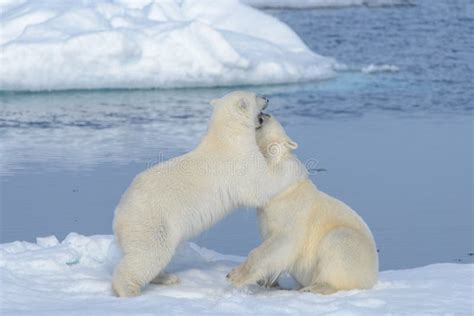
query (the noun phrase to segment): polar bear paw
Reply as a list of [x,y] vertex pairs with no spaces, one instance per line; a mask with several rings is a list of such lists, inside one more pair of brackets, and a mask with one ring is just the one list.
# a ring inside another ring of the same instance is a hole
[[141,289],[140,285],[131,283],[132,282],[125,282],[121,280],[118,280],[114,279],[113,282],[112,286],[113,290],[118,297],[132,297],[140,295]]
[[235,268],[226,276],[233,285],[237,287],[241,287],[252,282],[251,279],[250,271],[247,265],[246,264],[242,264]]
[[256,283],[260,286],[265,288],[274,289],[283,289],[280,285],[278,281],[278,280],[267,279],[265,278],[266,279],[261,279]]
[[320,294],[325,295],[333,294],[333,293],[337,292],[337,289],[326,283],[319,283],[317,284],[316,284],[301,288],[299,291],[302,292],[308,292]]
[[179,284],[180,282],[180,280],[178,276],[174,274],[162,272],[151,281],[151,283],[155,284],[168,285]]

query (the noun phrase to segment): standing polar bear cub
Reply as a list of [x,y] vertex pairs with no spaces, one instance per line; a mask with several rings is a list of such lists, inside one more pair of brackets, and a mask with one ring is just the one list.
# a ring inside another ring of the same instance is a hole
[[150,282],[159,283],[175,283],[179,281],[176,276],[164,273],[163,269],[169,262],[180,243],[198,234],[220,220],[233,209],[240,206],[257,207],[265,205],[271,197],[280,192],[296,180],[297,175],[283,170],[270,170],[257,145],[255,131],[259,123],[259,115],[269,101],[250,92],[237,91],[210,102],[214,108],[207,134],[194,150],[184,155],[154,166],[138,175],[124,194],[116,209],[113,226],[116,239],[124,254],[114,273],[112,284],[114,290],[118,296],[138,296],[142,287]]
[[[251,251],[246,261],[229,273],[228,278],[237,286],[264,281],[267,286],[275,282],[281,273],[288,272],[302,287],[303,291],[327,294],[342,290],[371,288],[376,282],[378,271],[378,257],[373,237],[367,225],[352,209],[342,202],[320,191],[307,176],[303,180],[297,181],[285,191],[277,195],[263,208],[258,209],[261,235],[264,241],[260,246]],[[257,142],[271,169],[276,170],[287,167],[282,165],[292,160],[299,162],[291,151],[298,146],[287,135],[279,123],[273,117],[265,116],[262,126],[257,133]],[[293,168],[294,172],[301,173],[297,168]]]

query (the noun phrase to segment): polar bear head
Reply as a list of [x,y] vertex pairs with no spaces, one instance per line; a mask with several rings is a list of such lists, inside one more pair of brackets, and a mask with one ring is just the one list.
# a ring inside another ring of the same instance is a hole
[[289,137],[282,126],[275,118],[268,114],[259,114],[260,127],[257,128],[256,139],[260,150],[266,159],[272,161],[278,161],[283,158],[289,156],[299,145]]
[[222,126],[231,126],[235,127],[238,126],[250,129],[254,133],[255,128],[259,127],[259,114],[268,106],[268,99],[264,97],[258,96],[254,92],[246,91],[234,91],[218,99],[214,99],[209,103],[214,106],[212,124],[218,124]]

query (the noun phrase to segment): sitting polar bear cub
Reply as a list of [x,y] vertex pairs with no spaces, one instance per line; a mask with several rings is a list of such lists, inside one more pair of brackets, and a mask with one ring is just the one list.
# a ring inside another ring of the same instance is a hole
[[[285,191],[274,197],[264,208],[258,209],[258,215],[260,222],[260,230],[264,241],[260,246],[251,251],[246,261],[232,271],[228,276],[234,285],[241,286],[263,280],[266,285],[272,285],[281,273],[287,272],[302,285],[302,290],[316,293],[327,294],[342,290],[371,288],[377,282],[378,266],[378,256],[373,236],[365,223],[350,207],[338,200],[318,190],[307,176],[303,180],[297,181]],[[257,131],[257,142],[271,169],[281,169],[283,164],[291,160],[299,162],[291,153],[298,145],[288,137],[279,123],[272,117],[266,115],[261,128]],[[293,172],[300,173],[297,167]]]
[[161,271],[168,264],[179,244],[203,231],[221,219],[237,206],[257,207],[265,205],[273,195],[277,194],[296,181],[298,175],[288,172],[283,169],[271,172],[257,145],[255,131],[259,123],[258,116],[268,103],[267,99],[257,96],[252,92],[237,91],[210,102],[214,107],[208,131],[196,149],[184,155],[154,166],[138,175],[124,194],[115,211],[114,228],[116,239],[124,255],[115,270],[112,285],[118,296],[135,296],[139,294],[142,287],[151,281],[157,283],[177,283],[179,278]]

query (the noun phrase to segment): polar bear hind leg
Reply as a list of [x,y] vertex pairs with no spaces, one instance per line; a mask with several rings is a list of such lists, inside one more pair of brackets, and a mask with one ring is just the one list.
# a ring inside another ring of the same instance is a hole
[[[156,278],[163,284],[169,284],[173,279],[172,275],[165,276],[160,274],[162,270],[170,261],[176,249],[176,245],[172,245],[166,229],[162,226],[158,226],[161,227],[153,233],[142,233],[134,237],[133,241],[130,245],[124,244],[122,245],[124,256],[115,270],[112,285],[115,292],[118,296],[122,297],[139,296],[141,288]],[[167,281],[167,283],[162,282]]]
[[357,231],[353,229],[344,227],[340,227],[330,230],[322,240],[319,248],[317,272],[315,283],[306,290],[323,294],[329,294],[340,290],[363,289],[371,288],[375,283],[377,279],[378,269],[378,261],[375,247],[371,239]]

